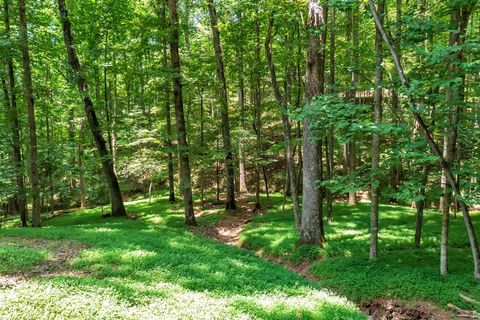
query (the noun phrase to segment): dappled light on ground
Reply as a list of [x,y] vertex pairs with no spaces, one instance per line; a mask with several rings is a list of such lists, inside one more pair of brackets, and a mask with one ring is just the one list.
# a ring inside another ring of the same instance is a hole
[[[0,290],[0,317],[48,319],[52,317],[75,319],[235,319],[364,319],[363,315],[348,301],[322,289],[280,266],[265,262],[250,252],[198,236],[183,226],[182,208],[169,205],[165,197],[150,203],[141,201],[128,205],[128,211],[137,215],[137,220],[111,218],[107,219],[101,218],[99,209],[80,211],[51,220],[48,227],[40,229],[2,229],[1,236],[31,237],[49,239],[66,239],[89,245],[73,261],[72,270],[84,271],[84,277],[61,275],[46,279],[34,278],[13,288]],[[200,225],[212,223],[212,215],[205,215],[205,219],[199,218]]]

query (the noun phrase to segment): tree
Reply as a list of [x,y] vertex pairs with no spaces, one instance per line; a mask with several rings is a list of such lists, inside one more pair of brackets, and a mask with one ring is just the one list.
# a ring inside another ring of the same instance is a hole
[[180,69],[179,40],[179,24],[177,14],[177,0],[166,0],[169,11],[170,17],[171,38],[170,39],[170,51],[171,65],[173,69],[173,93],[175,108],[178,145],[179,149],[180,171],[180,187],[184,199],[185,213],[185,218],[186,224],[194,226],[196,223],[193,207],[192,188],[190,167],[186,129],[183,106],[182,85],[182,81]]
[[41,227],[40,204],[40,187],[38,163],[37,136],[37,132],[35,118],[35,106],[32,81],[30,56],[28,44],[28,36],[26,10],[26,0],[18,0],[19,14],[20,36],[20,46],[22,54],[22,59],[24,80],[24,97],[27,105],[28,113],[28,121],[30,145],[30,175],[32,202],[32,227]]
[[[321,180],[320,168],[321,154],[321,146],[310,127],[310,120],[306,116],[303,125],[303,148],[304,152],[303,161],[303,187],[302,212],[301,243],[316,244],[322,245],[323,241],[322,227],[321,202],[321,196],[317,181]],[[324,46],[325,42],[324,33],[319,31],[325,24],[325,13],[324,8],[318,0],[309,0],[308,5],[308,18],[307,22],[308,42],[305,94],[305,98],[306,102],[305,109],[311,108],[315,101],[315,97],[323,93],[323,89],[321,85],[324,75],[319,71],[323,70],[322,63],[324,63]]]
[[462,198],[462,193],[453,174],[449,164],[444,157],[438,145],[433,138],[418,109],[418,107],[409,91],[410,87],[410,83],[406,77],[403,67],[398,54],[394,45],[386,31],[375,8],[375,4],[374,0],[369,0],[370,10],[373,16],[376,26],[382,35],[382,37],[390,52],[403,88],[406,89],[408,102],[410,109],[423,134],[425,139],[430,147],[433,154],[438,157],[440,166],[443,171],[450,186],[458,197],[458,201],[461,208],[469,239],[472,252],[472,257],[474,265],[474,277],[480,280],[480,257],[477,240],[468,207]]
[[[371,223],[370,230],[371,234],[370,255],[370,259],[376,259],[378,256],[378,230],[380,185],[378,174],[380,162],[380,137],[378,131],[379,131],[382,119],[382,93],[383,69],[382,36],[377,26],[376,30],[375,43],[376,64],[375,79],[374,108],[374,118],[375,130],[372,136],[372,162],[371,173],[372,177],[371,182]],[[381,20],[383,24],[384,6],[384,0],[379,0],[377,10]]]
[[[15,180],[17,187],[17,191],[13,201],[17,208],[16,209],[20,217],[22,227],[27,227],[27,221],[26,194],[24,183],[24,180],[22,166],[22,161],[20,135],[21,130],[18,115],[15,82],[15,75],[13,63],[12,52],[7,55],[8,83],[8,88],[6,92],[6,99],[8,100],[7,107],[7,118],[10,122],[12,137],[12,155],[13,165],[15,169]],[[4,16],[6,40],[10,42],[10,25],[9,0],[4,0]]]
[[102,165],[105,178],[109,188],[111,201],[111,216],[126,216],[126,212],[123,201],[117,176],[114,170],[112,159],[108,151],[105,140],[103,137],[102,130],[93,107],[93,103],[88,93],[88,86],[87,81],[81,67],[76,51],[71,30],[71,24],[68,16],[68,12],[65,4],[65,0],[58,0],[58,8],[63,31],[64,41],[66,48],[68,61],[76,80],[79,93],[83,101],[85,111],[91,132],[93,136]]
[[223,146],[225,154],[225,167],[227,195],[226,204],[226,209],[236,210],[235,197],[234,174],[233,154],[231,147],[230,129],[229,118],[228,102],[227,85],[225,76],[223,56],[218,25],[217,13],[212,0],[207,0],[208,7],[213,38],[214,52],[215,50],[216,65],[217,79],[219,83],[219,88],[221,108],[221,126],[222,130]]
[[293,202],[293,211],[297,230],[300,231],[301,227],[301,218],[297,186],[297,179],[293,154],[293,149],[291,139],[291,125],[287,113],[287,102],[283,96],[278,85],[275,64],[274,64],[270,46],[274,19],[273,14],[272,15],[269,22],[267,36],[265,42],[265,47],[268,65],[270,70],[272,85],[276,101],[282,115],[283,134],[284,138],[287,162],[288,181],[290,184],[290,190]]

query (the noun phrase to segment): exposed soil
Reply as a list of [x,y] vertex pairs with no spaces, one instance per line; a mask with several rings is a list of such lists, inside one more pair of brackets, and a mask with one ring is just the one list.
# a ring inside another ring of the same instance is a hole
[[242,244],[239,237],[244,228],[244,226],[250,222],[252,217],[256,215],[260,215],[265,212],[265,208],[257,209],[256,210],[254,201],[250,201],[250,197],[247,193],[237,198],[237,209],[229,213],[227,217],[223,219],[217,224],[213,226],[210,226],[202,230],[202,235],[215,239],[226,244],[242,247]]
[[[448,320],[452,319],[452,314],[445,311],[433,304],[428,302],[405,302],[393,299],[377,299],[371,302],[364,303],[359,306],[361,310],[368,314],[370,319],[375,320]],[[244,195],[238,199],[237,206],[237,210],[232,212],[217,224],[198,231],[203,235],[227,244],[252,250],[239,241],[240,234],[244,230],[245,225],[251,222],[251,218],[256,215],[260,215],[265,212],[265,208],[259,210],[255,209],[255,202],[248,200],[252,198],[250,195]],[[280,264],[312,281],[318,281],[318,279],[309,271],[312,261],[305,261],[299,264],[293,264],[279,258],[274,258],[264,255],[262,251],[256,251],[255,254],[265,260]],[[466,318],[457,317],[458,320]]]
[[72,258],[76,257],[80,251],[89,247],[88,245],[69,240],[50,240],[39,238],[5,237],[0,240],[0,244],[15,247],[22,247],[44,249],[48,250],[51,254],[50,258],[44,262],[27,269],[15,273],[4,275],[0,275],[0,288],[7,288],[16,286],[26,281],[31,278],[38,277],[47,278],[60,275],[76,276],[77,277],[86,275],[83,271],[73,270],[70,269]]
[[420,301],[412,302],[405,302],[394,299],[377,299],[371,302],[364,303],[359,307],[369,315],[372,320],[451,320],[453,315],[441,309],[432,303]]

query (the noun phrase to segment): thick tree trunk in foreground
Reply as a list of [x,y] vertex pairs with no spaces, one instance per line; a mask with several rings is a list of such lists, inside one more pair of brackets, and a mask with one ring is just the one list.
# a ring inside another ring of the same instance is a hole
[[[24,179],[22,169],[22,163],[20,133],[20,125],[18,117],[18,112],[16,100],[15,78],[13,62],[11,54],[10,52],[7,58],[8,78],[8,88],[6,92],[7,108],[7,119],[9,120],[12,132],[12,156],[15,173],[15,181],[17,185],[17,193],[14,200],[18,214],[20,215],[21,224],[22,228],[27,226],[26,190],[25,192]],[[7,40],[10,40],[9,2],[9,0],[4,0],[4,10],[5,32]]]
[[18,0],[19,13],[20,35],[20,45],[22,56],[24,79],[24,94],[28,112],[28,121],[30,145],[30,173],[32,201],[32,227],[41,227],[40,206],[40,188],[38,164],[37,136],[35,118],[35,107],[34,103],[32,79],[31,74],[30,57],[28,43],[28,35],[26,15],[25,0]]
[[65,5],[65,0],[58,0],[58,7],[63,30],[64,40],[67,51],[67,55],[70,66],[76,77],[77,85],[80,94],[83,100],[85,111],[92,134],[100,157],[104,174],[109,188],[111,200],[111,216],[126,216],[126,212],[123,201],[118,180],[114,170],[112,160],[107,148],[105,140],[103,136],[100,124],[96,116],[91,98],[88,94],[88,86],[79,61],[73,42],[73,38],[71,30],[71,24],[68,16],[68,12]]
[[177,136],[179,149],[180,171],[180,188],[184,198],[185,214],[185,220],[187,225],[196,225],[193,207],[192,188],[190,166],[186,130],[183,106],[182,87],[182,82],[180,68],[179,41],[179,24],[177,14],[177,0],[166,0],[169,9],[171,30],[170,50],[171,62],[174,71],[173,86],[173,93],[175,105]]
[[235,210],[236,208],[235,200],[234,169],[233,156],[231,148],[230,128],[228,110],[228,100],[227,87],[224,68],[223,55],[220,40],[220,36],[218,27],[217,14],[212,0],[207,0],[212,32],[213,34],[213,41],[216,60],[216,66],[217,78],[220,87],[221,117],[221,121],[223,144],[225,155],[225,163],[226,185],[227,190],[226,209],[230,209]]
[[[411,95],[407,95],[407,98],[410,109],[415,119],[419,125],[426,140],[430,147],[433,154],[439,158],[439,163],[446,176],[447,180],[455,194],[459,197],[458,202],[463,215],[464,220],[467,231],[472,252],[472,257],[474,265],[474,276],[476,279],[480,279],[480,257],[477,240],[468,207],[462,199],[462,193],[448,163],[443,156],[441,151],[424,121],[420,113],[416,104]],[[394,46],[389,36],[386,32],[382,23],[375,9],[375,5],[374,0],[369,0],[370,10],[374,18],[377,27],[381,33],[384,40],[390,52],[395,65],[403,87],[408,93],[410,89],[410,85],[406,77],[398,55]]]
[[277,80],[275,65],[273,59],[270,46],[273,24],[273,16],[272,16],[269,23],[267,36],[265,42],[265,46],[266,54],[271,76],[272,84],[276,100],[282,116],[283,132],[286,150],[287,166],[288,172],[287,176],[290,184],[290,190],[293,202],[293,207],[296,229],[300,231],[302,222],[299,201],[297,185],[297,181],[291,136],[291,127],[289,119],[288,120],[287,109],[288,105],[281,93]]
[[[377,259],[378,255],[378,231],[379,209],[379,202],[380,184],[378,170],[379,172],[380,156],[380,138],[379,133],[375,131],[372,137],[372,150],[371,195],[371,218],[370,231],[371,235],[370,252],[370,259]],[[382,107],[383,95],[382,97],[383,68],[382,37],[380,31],[376,27],[375,47],[376,63],[375,82],[374,105],[374,121],[376,129],[373,130],[378,130],[382,120]],[[377,9],[382,23],[383,23],[384,6],[384,0],[379,0]]]
[[[323,235],[321,231],[321,191],[316,183],[321,179],[320,164],[321,157],[320,143],[310,127],[310,120],[305,117],[303,132],[303,183],[301,241],[303,243],[322,245],[323,241]],[[305,98],[306,102],[305,108],[311,108],[311,104],[316,96],[322,93],[321,82],[322,73],[321,75],[324,51],[322,46],[325,39],[322,39],[323,34],[320,30],[325,24],[324,8],[320,4],[319,0],[309,0],[308,7],[308,20],[307,22],[308,44],[306,74]]]

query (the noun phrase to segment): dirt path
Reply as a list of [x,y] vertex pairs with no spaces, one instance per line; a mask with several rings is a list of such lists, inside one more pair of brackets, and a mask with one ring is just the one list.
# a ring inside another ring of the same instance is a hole
[[70,270],[71,260],[78,255],[80,251],[89,247],[88,245],[79,243],[75,241],[65,240],[50,240],[38,238],[6,237],[0,239],[0,244],[13,247],[22,247],[38,249],[45,249],[49,251],[51,255],[49,259],[41,263],[21,271],[4,275],[0,275],[0,289],[13,287],[27,281],[31,278],[37,277],[48,278],[60,275],[77,276],[85,276],[84,272],[76,270]]
[[[252,217],[259,215],[262,215],[267,211],[268,207],[263,207],[260,209],[255,209],[254,195],[244,194],[237,198],[237,210],[233,211],[225,218],[219,221],[219,223],[213,226],[208,227],[202,231],[202,235],[215,239],[226,244],[244,248],[250,250],[252,249],[247,247],[240,241],[240,235],[244,229],[245,225],[251,222]],[[280,258],[274,258],[264,255],[262,251],[254,251],[255,254],[265,260],[281,265],[306,278],[312,281],[316,281],[318,280],[309,270],[311,264],[308,260],[298,264],[290,263]]]
[[[428,302],[407,302],[394,299],[377,299],[358,306],[364,312],[369,315],[369,319],[376,320],[443,320],[452,319],[452,315],[433,304]],[[202,230],[201,234],[227,244],[248,249],[240,240],[240,235],[244,229],[245,225],[251,222],[252,217],[264,214],[268,208],[263,208],[260,210],[255,210],[255,204],[251,195],[242,195],[237,202],[237,210],[232,212],[217,224]],[[265,260],[282,265],[296,273],[313,282],[318,282],[318,278],[313,275],[309,270],[312,262],[306,261],[299,264],[293,264],[279,258],[273,258],[265,255],[260,251],[255,251],[255,254]]]

